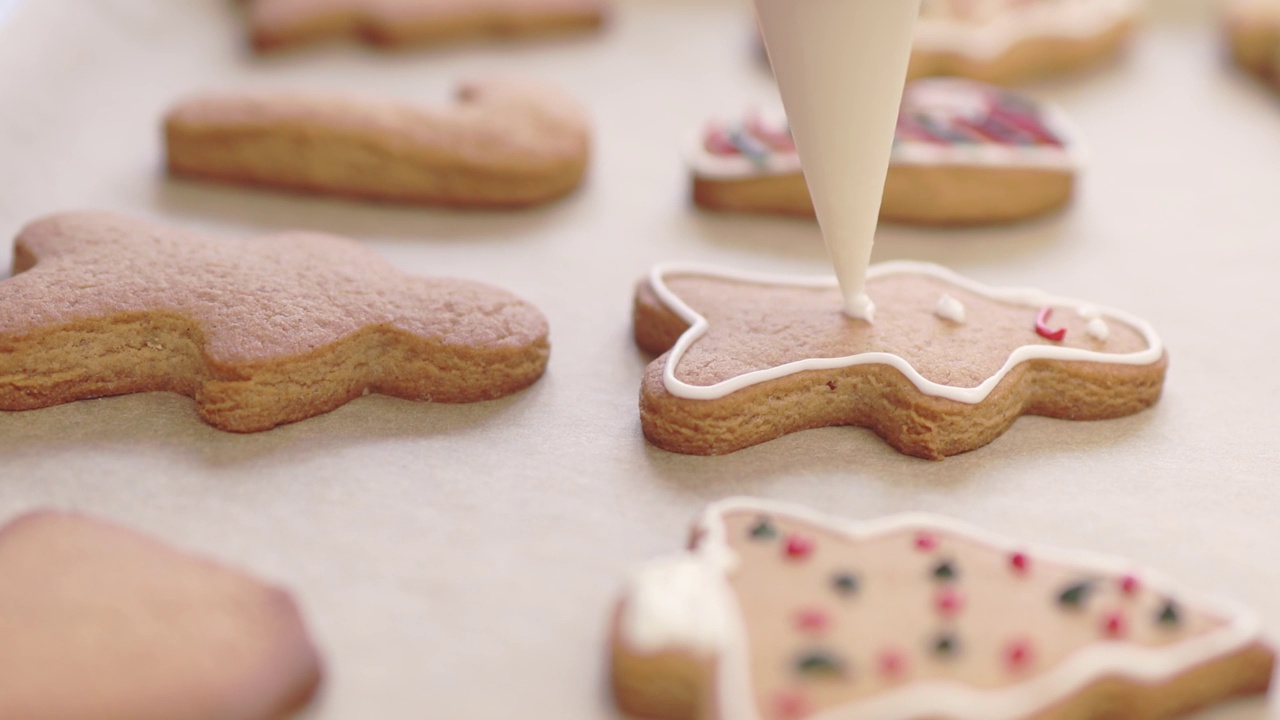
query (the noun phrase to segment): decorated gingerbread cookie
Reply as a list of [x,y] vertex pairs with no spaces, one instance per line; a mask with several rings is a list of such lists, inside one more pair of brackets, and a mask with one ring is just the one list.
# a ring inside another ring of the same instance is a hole
[[168,113],[165,122],[168,167],[171,174],[254,187],[258,186],[372,200],[457,207],[516,208],[545,204],[564,197],[581,185],[590,153],[590,128],[585,111],[562,91],[534,81],[492,80],[461,85],[455,106],[438,110],[395,102],[319,94],[232,94],[199,96],[181,102]]
[[1168,361],[1161,340],[1147,322],[1126,313],[1026,289],[995,289],[966,279],[938,266],[898,261],[871,267],[866,290],[877,301],[874,322],[849,318],[834,279],[796,279],[694,266],[660,265],[639,285],[634,306],[634,336],[642,350],[661,355],[647,367],[639,407],[645,436],[656,445],[672,452],[703,455],[726,454],[800,430],[837,425],[866,426],[903,453],[933,460],[975,449],[993,441],[1025,413],[1074,420],[1113,418],[1138,412],[1158,401]]
[[1232,58],[1237,65],[1251,74],[1268,83],[1280,83],[1280,0],[1225,0],[1225,19]]
[[1047,75],[1073,71],[1112,58],[1122,49],[1135,27],[1141,7],[1141,0],[923,0],[909,73],[910,78],[940,75],[952,75],[1001,84],[1017,83]]
[[1101,720],[1105,718],[1167,718],[1239,695],[1266,692],[1275,660],[1251,614],[1228,603],[1194,595],[1160,575],[1120,559],[1033,547],[940,516],[904,515],[856,524],[771,502],[733,498],[710,507],[699,520],[689,552],[652,561],[631,575],[612,624],[612,676],[615,698],[625,714],[666,720],[790,720],[838,718],[989,720]]
[[253,46],[263,52],[289,48],[325,40],[349,38],[386,48],[394,48],[449,43],[471,39],[494,39],[538,36],[595,30],[602,25],[607,9],[606,0],[245,0]]
[[26,720],[280,720],[291,716],[311,699],[321,680],[321,663],[295,604],[286,592],[207,560],[191,557],[134,532],[80,515],[44,511],[23,516],[0,529],[0,668],[0,716]]
[[299,231],[244,241],[213,237],[107,213],[85,212],[51,216],[28,225],[16,239],[14,277],[0,282],[0,410],[29,410],[87,398],[151,391],[175,391],[195,398],[201,417],[220,429],[237,432],[258,431],[328,412],[368,392],[447,403],[489,400],[524,389],[542,376],[549,355],[547,319],[534,306],[501,289],[466,280],[416,277],[400,271],[351,240]]
[[[881,211],[881,219],[903,223],[956,225],[1006,222],[1030,218],[1063,207],[1072,196],[1076,174],[1083,165],[1083,149],[1060,112],[1023,96],[986,84],[956,79],[929,79],[912,82],[905,91]],[[690,155],[694,200],[699,206],[714,210],[779,214],[812,217],[814,212],[795,146],[784,119],[771,119],[758,112],[738,123],[709,125]]]

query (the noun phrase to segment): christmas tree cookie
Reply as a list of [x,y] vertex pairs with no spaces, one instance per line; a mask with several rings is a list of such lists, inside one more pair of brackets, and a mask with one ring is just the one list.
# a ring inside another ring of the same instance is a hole
[[[958,225],[997,223],[1028,219],[1060,208],[1072,198],[1076,175],[1083,165],[1083,148],[1061,112],[995,86],[960,79],[927,79],[909,84],[904,95],[881,210],[881,219],[901,223]],[[785,119],[754,113],[737,123],[712,122],[689,156],[695,204],[711,210],[762,213],[814,217],[814,211],[795,145]]]
[[1190,594],[1156,573],[1119,559],[1031,547],[942,517],[905,514],[859,525],[764,501],[734,499],[711,506],[699,520],[690,551],[643,565],[629,580],[611,624],[614,697],[625,714],[667,720],[785,720],[851,718],[886,720],[1044,720],[1170,717],[1238,695],[1267,691],[1275,658],[1252,615],[1229,604]]

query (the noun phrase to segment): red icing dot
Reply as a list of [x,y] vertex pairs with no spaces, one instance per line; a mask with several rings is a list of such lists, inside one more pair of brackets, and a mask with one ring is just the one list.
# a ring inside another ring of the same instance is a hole
[[1105,615],[1102,620],[1102,632],[1106,637],[1116,639],[1123,637],[1126,633],[1127,629],[1127,624],[1122,613],[1118,612],[1113,612]]
[[793,534],[788,537],[784,546],[784,551],[789,558],[796,559],[804,559],[811,555],[814,549],[814,541],[808,538],[798,535]]
[[1026,640],[1016,640],[1009,643],[1005,649],[1005,661],[1011,671],[1019,671],[1029,666],[1033,660],[1033,651],[1030,642]]
[[811,712],[810,704],[803,694],[795,690],[782,690],[776,695],[774,701],[775,716],[781,720],[797,720],[807,715]]
[[1123,594],[1127,596],[1133,596],[1140,590],[1140,582],[1134,575],[1124,575],[1120,581],[1120,588]]
[[929,552],[937,548],[938,542],[937,538],[933,534],[922,532],[916,535],[915,540],[915,546],[917,550],[924,552]]
[[901,677],[906,672],[906,659],[904,655],[896,650],[889,649],[881,652],[878,659],[878,670],[882,676],[892,679]]
[[944,587],[938,591],[935,600],[935,606],[938,612],[945,616],[953,616],[963,609],[964,603],[964,597],[961,592],[951,587]]
[[1009,561],[1012,568],[1017,574],[1024,574],[1029,571],[1030,561],[1027,555],[1021,552],[1015,552],[1010,557]]
[[798,629],[811,633],[821,633],[828,629],[831,623],[831,618],[825,611],[815,608],[807,608],[798,612],[795,617],[795,623]]

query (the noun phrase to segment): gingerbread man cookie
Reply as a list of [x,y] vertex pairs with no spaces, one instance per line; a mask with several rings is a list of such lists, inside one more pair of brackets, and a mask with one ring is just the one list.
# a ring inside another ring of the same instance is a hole
[[499,38],[524,37],[595,30],[602,25],[606,12],[606,0],[246,0],[253,46],[260,51],[271,51],[337,38],[352,38],[385,48],[446,43],[476,38]]
[[1232,59],[1241,68],[1262,80],[1271,84],[1280,83],[1280,0],[1225,0],[1227,32]]
[[[960,225],[1018,221],[1060,209],[1072,197],[1076,174],[1084,164],[1084,150],[1061,112],[995,86],[960,79],[925,79],[909,84],[904,96],[881,209],[882,220],[906,223]],[[738,124],[711,123],[690,155],[695,203],[706,209],[814,217],[814,212],[796,148],[784,119],[777,122],[757,112]]]
[[627,715],[668,720],[801,720],[805,718],[876,718],[880,720],[1102,720],[1106,718],[1164,719],[1239,695],[1266,692],[1275,660],[1253,615],[1228,603],[1191,594],[1161,575],[1116,558],[1032,547],[940,516],[904,515],[856,524],[773,502],[734,498],[712,506],[700,517],[689,552],[649,562],[632,575],[615,612],[611,635],[613,694]]
[[134,532],[80,515],[44,511],[25,515],[0,529],[0,638],[0,717],[28,720],[283,720],[310,701],[321,680],[321,663],[294,602],[286,592],[209,561],[191,557]]
[[899,261],[871,267],[866,290],[879,306],[873,323],[848,317],[835,279],[796,279],[695,266],[659,265],[638,287],[634,309],[634,338],[644,351],[662,355],[648,366],[642,383],[640,410],[644,435],[656,445],[672,452],[703,455],[724,454],[805,429],[838,425],[867,426],[902,453],[936,460],[989,444],[1025,413],[1074,420],[1113,418],[1138,412],[1159,400],[1168,361],[1161,341],[1147,322],[1126,313],[1026,289],[995,289],[968,280],[936,265]]
[[456,106],[446,109],[419,108],[404,103],[314,94],[233,94],[200,96],[181,102],[169,112],[164,123],[170,174],[250,186],[261,186],[353,198],[457,207],[518,208],[545,204],[564,197],[581,185],[590,154],[590,130],[585,110],[561,91],[534,81],[492,80],[461,85]]
[[217,238],[107,213],[83,212],[51,216],[28,225],[16,239],[14,277],[0,282],[0,410],[29,410],[87,398],[151,391],[178,392],[195,398],[201,417],[220,429],[237,432],[258,431],[328,412],[368,392],[447,403],[489,400],[524,389],[543,375],[549,352],[546,318],[535,307],[503,290],[467,280],[417,277],[401,272],[352,240],[299,231],[249,240]]
[[952,75],[1001,84],[1010,84],[1090,66],[1115,56],[1124,46],[1137,22],[1141,0],[923,0],[908,78],[942,75]]

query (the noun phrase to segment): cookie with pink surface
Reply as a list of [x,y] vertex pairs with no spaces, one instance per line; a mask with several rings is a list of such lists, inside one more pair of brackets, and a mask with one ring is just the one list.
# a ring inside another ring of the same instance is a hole
[[940,516],[903,515],[856,523],[777,503],[739,498],[714,504],[698,519],[689,551],[646,563],[632,574],[617,605],[611,628],[612,687],[618,706],[629,715],[670,720],[788,720],[840,718],[991,720],[1101,720],[1105,718],[1168,718],[1237,696],[1267,692],[1275,658],[1250,611],[1188,591],[1167,577],[1119,558],[1036,547]]
[[[904,94],[881,209],[882,220],[914,224],[962,225],[987,224],[1024,220],[1057,210],[1069,202],[1086,153],[1074,129],[1058,109],[994,86],[960,79],[925,79],[909,84]],[[695,204],[713,210],[813,217],[814,211],[796,148],[785,119],[757,112],[736,123],[712,122],[689,155]]]
[[1236,65],[1253,75],[1269,83],[1280,83],[1280,0],[1225,0],[1224,7],[1225,22],[1231,56]]
[[1110,60],[1124,48],[1137,25],[1142,8],[1142,0],[924,0],[918,22],[909,73],[910,78],[949,75],[1002,84],[1013,84],[1055,74],[1077,71]]
[[313,698],[321,680],[322,664],[294,601],[285,591],[206,559],[189,556],[141,534],[80,514],[40,511],[21,516],[0,529],[0,638],[0,716],[32,720],[280,720],[294,715]]
[[644,435],[655,445],[673,452],[703,455],[728,453],[805,429],[841,425],[867,426],[902,453],[936,460],[990,444],[1025,414],[1075,420],[1114,418],[1139,412],[1159,400],[1167,367],[1165,346],[1149,323],[1129,313],[1030,289],[998,289],[974,282],[936,265],[897,261],[870,267],[865,292],[875,300],[874,321],[850,317],[834,278],[792,278],[692,265],[658,265],[638,287],[634,307],[634,337],[641,349],[660,356],[649,365],[642,381],[640,411]]
[[396,48],[457,42],[473,39],[519,38],[592,31],[603,25],[607,10],[607,0],[245,0],[253,46],[261,53],[335,39],[354,39],[385,48]]

